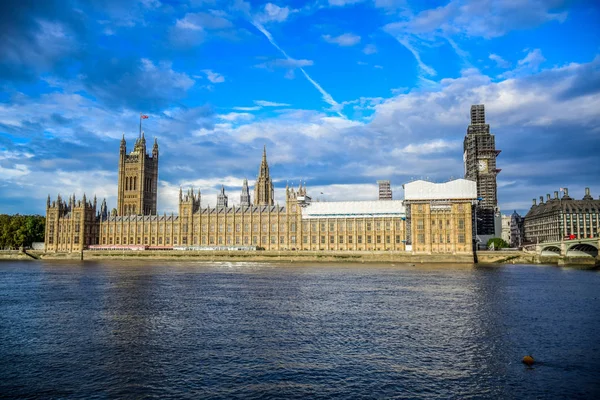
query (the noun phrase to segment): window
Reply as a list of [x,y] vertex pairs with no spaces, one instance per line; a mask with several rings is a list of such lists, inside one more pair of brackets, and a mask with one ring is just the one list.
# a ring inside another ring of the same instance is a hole
[[381,235],[377,235],[376,238],[376,243],[379,244],[381,243]]
[[391,240],[389,235],[387,235],[386,238],[386,243],[389,244],[391,243]]
[[332,232],[335,230],[335,226],[334,223],[329,223],[329,231]]
[[218,244],[223,244],[223,239],[220,235],[218,238]]
[[325,244],[325,236],[321,236],[321,244]]
[[417,237],[418,240],[416,241],[420,244],[424,244],[425,242],[424,236],[426,235],[422,234],[418,234]]
[[396,235],[395,238],[395,242],[396,244],[400,244],[401,243],[400,236],[401,235]]
[[344,237],[341,235],[340,234],[338,242],[341,244],[345,243],[344,242]]
[[244,225],[244,232],[249,232],[249,224],[247,223],[245,224]]
[[451,243],[451,241],[450,234],[447,234],[446,243]]
[[462,218],[458,220],[458,229],[464,229],[465,227],[465,220]]
[[278,243],[282,244],[285,244],[285,236],[280,236],[280,242]]
[[239,233],[241,229],[241,228],[240,224],[236,224],[235,227],[235,231]]
[[292,244],[296,244],[296,236],[292,235],[291,238],[291,242]]
[[283,222],[280,226],[280,232],[285,232],[285,225]]
[[381,226],[381,224],[378,220],[378,222],[376,222],[376,230],[380,230]]
[[271,244],[276,244],[276,240],[275,236],[271,236]]
[[353,239],[352,235],[349,235],[348,238],[348,243],[351,244],[353,243]]
[[307,244],[308,242],[308,236],[303,236],[303,240],[302,238],[304,244]]
[[227,224],[227,232],[230,233],[232,232],[232,224],[228,223],[230,224]]
[[367,222],[366,227],[367,227],[367,231],[371,231],[372,225],[372,223],[371,222]]
[[312,242],[312,244],[316,244],[317,242],[317,236],[312,236],[311,240]]
[[320,225],[320,229],[321,231],[325,231],[325,223],[321,223]]
[[424,220],[422,219],[417,219],[417,229],[419,230],[423,230],[424,228]]
[[219,224],[218,231],[220,233],[222,233],[224,229],[224,225],[223,224]]
[[253,224],[253,232],[258,232],[258,224],[254,223],[256,224]]
[[347,228],[348,230],[352,230],[353,228],[353,224],[352,222],[348,222],[347,224]]
[[277,230],[277,224],[272,224],[271,229],[272,231],[276,232]]
[[367,243],[370,244],[372,243],[371,235],[367,235]]
[[458,242],[462,244],[466,243],[465,242],[465,234],[459,234],[458,237]]
[[332,234],[330,237],[330,244],[334,244],[335,243],[334,238],[334,237]]
[[240,244],[241,240],[242,239],[238,236],[236,236],[235,240],[235,244],[238,245]]
[[362,244],[362,235],[358,235],[357,238],[357,242],[358,244]]

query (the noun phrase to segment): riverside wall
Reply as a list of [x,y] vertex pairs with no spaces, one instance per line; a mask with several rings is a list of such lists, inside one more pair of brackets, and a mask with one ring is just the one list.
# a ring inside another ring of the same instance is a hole
[[[423,264],[450,263],[473,264],[473,254],[413,254],[404,252],[376,251],[351,252],[345,251],[336,252],[332,251],[199,251],[195,250],[181,251],[110,251],[86,250],[81,253],[59,253],[28,250],[24,252],[16,251],[0,251],[0,260],[93,260],[149,260],[172,261],[225,261],[234,262],[238,261],[259,262],[296,263],[340,262],[347,263],[400,263]],[[519,251],[477,251],[478,264],[538,264],[594,268],[600,266],[600,260],[592,258],[570,259],[562,257],[542,257],[534,253]]]

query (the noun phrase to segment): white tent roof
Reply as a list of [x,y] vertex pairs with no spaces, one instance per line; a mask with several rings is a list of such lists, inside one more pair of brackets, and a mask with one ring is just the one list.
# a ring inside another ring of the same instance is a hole
[[457,179],[444,183],[435,183],[419,180],[412,182],[403,185],[405,200],[430,200],[453,199],[477,199],[477,189],[476,182],[464,179]]
[[402,200],[382,200],[380,201],[358,201],[336,202],[313,202],[305,207],[302,211],[302,218],[332,218],[355,217],[377,217],[396,216],[405,217],[405,208]]

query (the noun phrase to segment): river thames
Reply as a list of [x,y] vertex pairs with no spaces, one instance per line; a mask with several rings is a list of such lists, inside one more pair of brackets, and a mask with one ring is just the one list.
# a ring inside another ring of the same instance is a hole
[[[0,262],[0,398],[226,398],[461,398],[600,398],[600,272],[553,267],[516,265],[487,267],[453,265],[331,264],[291,264],[160,262],[148,263],[111,261],[76,263],[44,262]],[[520,360],[529,353],[539,362],[529,369]]]

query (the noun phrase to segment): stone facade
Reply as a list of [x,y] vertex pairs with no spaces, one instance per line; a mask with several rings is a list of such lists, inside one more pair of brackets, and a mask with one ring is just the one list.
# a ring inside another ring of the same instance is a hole
[[548,193],[544,203],[544,197],[540,195],[539,204],[533,198],[533,205],[525,216],[524,225],[524,231],[525,241],[532,243],[538,243],[560,241],[566,238],[574,238],[579,239],[600,236],[600,199],[592,199],[589,188],[585,188],[585,196],[579,201],[569,196],[568,188],[564,188],[564,194],[561,198],[558,191],[554,191],[554,199]]
[[[119,212],[108,213],[105,200],[97,211],[96,199],[92,202],[85,200],[75,201],[74,195],[67,203],[60,198],[51,203],[48,197],[47,208],[46,252],[77,252],[87,248],[100,249],[136,249],[140,250],[222,248],[262,248],[268,250],[365,251],[411,251],[415,253],[468,253],[471,248],[471,200],[442,193],[443,200],[435,200],[425,197],[408,201],[413,211],[412,237],[417,239],[411,250],[407,246],[407,240],[411,235],[408,212],[401,200],[330,202],[312,202],[305,185],[300,184],[297,188],[285,187],[285,205],[274,204],[274,190],[264,149],[256,185],[254,203],[250,198],[248,183],[244,180],[239,205],[230,205],[223,186],[220,191],[216,207],[202,207],[201,191],[180,190],[178,215],[157,215],[155,191],[158,163],[158,146],[155,142],[152,158],[145,153],[145,142],[142,135],[131,154],[124,158],[126,144],[122,141],[119,174]],[[148,177],[152,178],[147,185],[153,190],[139,189],[135,177],[142,183]],[[142,167],[141,158],[144,166],[151,165],[150,174]],[[129,164],[138,166],[136,171],[128,169]],[[145,212],[141,215],[136,212],[140,209]]]
[[147,153],[144,132],[141,132],[140,136],[136,141],[133,150],[127,155],[125,136],[121,139],[118,178],[118,189],[117,214],[121,216],[128,215],[156,215],[157,211],[158,158],[159,153],[157,140],[155,139],[151,156]]

